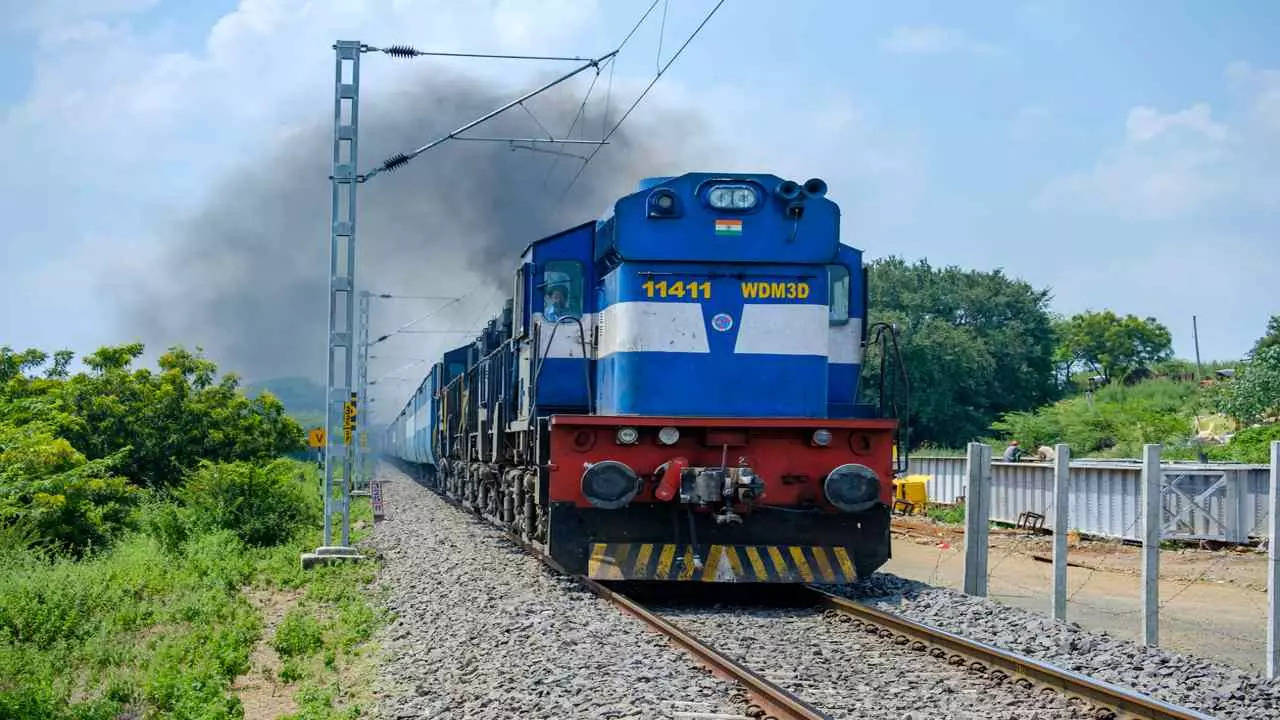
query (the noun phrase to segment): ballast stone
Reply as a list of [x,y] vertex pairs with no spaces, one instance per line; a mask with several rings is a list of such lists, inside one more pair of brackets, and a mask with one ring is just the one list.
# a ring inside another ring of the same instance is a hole
[[1280,719],[1280,679],[1271,681],[1259,675],[1232,666],[1158,648],[1146,647],[1102,633],[1089,632],[1075,623],[1063,623],[1028,610],[883,573],[877,573],[859,585],[827,587],[832,591],[860,600],[878,608],[967,637],[1053,663],[1058,666],[1149,694],[1163,701],[1192,708],[1225,720]]
[[[664,708],[674,697],[731,714],[741,708],[730,701],[737,685],[717,679],[643,625],[569,580],[550,573],[541,563],[510,543],[499,531],[476,520],[410,481],[384,485],[395,520],[376,525],[371,543],[386,559],[377,582],[396,618],[382,633],[384,648],[377,679],[379,717],[552,718],[617,718],[670,717]],[[400,479],[401,473],[385,466],[379,472]]]

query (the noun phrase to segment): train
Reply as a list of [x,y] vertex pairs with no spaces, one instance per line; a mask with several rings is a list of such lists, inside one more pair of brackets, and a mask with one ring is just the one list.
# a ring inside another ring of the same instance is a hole
[[[890,558],[890,512],[905,427],[898,422],[896,337],[889,326],[867,324],[868,279],[861,251],[840,242],[840,212],[821,178],[800,183],[769,174],[692,172],[642,180],[636,191],[616,199],[606,216],[528,243],[513,271],[511,296],[472,342],[446,352],[431,368],[381,439],[382,451],[430,487],[506,529],[567,572],[602,580],[765,583],[848,583],[867,577]],[[863,357],[874,347],[880,373],[876,402],[860,402]]]

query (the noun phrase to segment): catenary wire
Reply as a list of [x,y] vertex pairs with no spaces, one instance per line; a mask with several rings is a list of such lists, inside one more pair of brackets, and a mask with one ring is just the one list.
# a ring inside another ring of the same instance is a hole
[[[726,0],[719,0],[704,17],[698,25],[680,46],[672,56],[659,70],[619,119],[609,130],[601,140],[606,141],[613,135],[656,84],[657,82],[702,30],[723,4]],[[579,168],[566,187],[562,197],[565,197],[599,151],[600,146],[596,146]]]

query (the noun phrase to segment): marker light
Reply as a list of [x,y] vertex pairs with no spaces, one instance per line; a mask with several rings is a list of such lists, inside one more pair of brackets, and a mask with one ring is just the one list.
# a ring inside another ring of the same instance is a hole
[[650,193],[647,200],[649,217],[671,218],[679,216],[679,209],[677,199],[674,193],[669,188],[660,188]]
[[829,446],[832,440],[832,434],[830,430],[824,429],[816,429],[812,435],[812,442],[814,446],[825,447]]
[[673,445],[679,440],[680,436],[679,430],[675,427],[667,426],[660,429],[658,435],[659,442],[664,445]]
[[634,444],[638,441],[639,435],[638,430],[634,427],[622,427],[617,430],[616,436],[616,440],[619,445],[630,445]]
[[740,185],[720,185],[712,188],[708,195],[708,202],[713,208],[722,209],[746,210],[754,207],[757,203],[758,199],[756,190],[750,186]]

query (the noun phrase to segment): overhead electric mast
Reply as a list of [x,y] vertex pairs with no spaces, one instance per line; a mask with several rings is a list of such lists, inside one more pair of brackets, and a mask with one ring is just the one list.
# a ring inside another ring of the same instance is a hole
[[[304,568],[324,558],[359,558],[350,543],[350,502],[352,486],[363,460],[356,452],[367,432],[367,372],[367,347],[387,337],[368,342],[368,296],[362,297],[359,323],[361,352],[355,356],[355,303],[356,187],[377,175],[397,169],[427,151],[451,140],[503,142],[514,148],[572,156],[564,151],[536,149],[542,144],[595,146],[588,156],[577,156],[582,162],[570,186],[670,66],[725,2],[719,0],[664,65],[659,61],[653,79],[599,140],[566,137],[556,138],[524,103],[591,68],[599,75],[603,64],[612,62],[660,2],[654,0],[615,49],[596,58],[422,51],[404,44],[381,48],[354,41],[338,41],[335,46],[334,132],[331,183],[331,240],[324,466],[324,544],[314,552],[302,555]],[[358,173],[359,64],[362,53],[381,53],[395,58],[440,57],[579,62],[576,68],[455,129],[412,150],[396,153],[365,173]],[[509,137],[471,136],[463,134],[516,107],[528,114],[546,137]],[[573,135],[590,95],[593,82],[566,136]],[[333,534],[335,516],[341,514],[341,541],[335,545]],[[608,100],[606,96],[605,122],[608,126]],[[439,332],[428,330],[401,330],[405,332]],[[358,388],[354,388],[353,375],[358,374]]]
[[[539,142],[600,145],[605,141],[536,138],[465,137],[461,134],[515,107],[532,98],[590,68],[596,68],[616,55],[617,49],[597,59],[551,56],[519,56],[422,52],[406,46],[376,48],[357,41],[338,41],[335,45],[334,129],[331,174],[331,222],[325,416],[323,545],[313,553],[303,554],[304,567],[326,558],[349,558],[360,557],[350,544],[350,503],[353,484],[365,458],[359,450],[367,435],[367,401],[366,349],[356,356],[357,327],[361,349],[368,346],[368,296],[362,296],[359,321],[356,316],[356,270],[357,186],[378,174],[395,169],[428,150],[452,139],[515,143]],[[359,72],[362,53],[379,52],[395,57],[444,56],[513,59],[574,61],[582,63],[578,68],[436,139],[406,153],[397,153],[366,173],[358,173]],[[340,534],[335,544],[334,525],[340,522]]]

